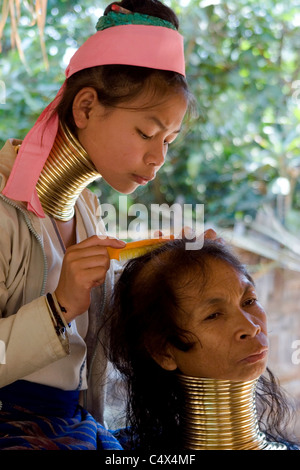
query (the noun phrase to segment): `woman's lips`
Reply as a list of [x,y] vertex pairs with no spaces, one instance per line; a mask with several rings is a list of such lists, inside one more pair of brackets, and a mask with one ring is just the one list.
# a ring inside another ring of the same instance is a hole
[[252,354],[241,360],[243,361],[240,362],[254,363],[264,359],[267,355],[268,351],[267,349],[264,350],[257,353]]

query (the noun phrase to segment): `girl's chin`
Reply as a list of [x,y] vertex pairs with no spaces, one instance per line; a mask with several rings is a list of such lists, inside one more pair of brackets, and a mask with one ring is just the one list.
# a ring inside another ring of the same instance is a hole
[[108,185],[113,189],[119,193],[121,194],[125,194],[125,195],[133,193],[139,186],[137,183],[125,184],[124,184],[117,182],[111,182],[103,177],[103,178]]

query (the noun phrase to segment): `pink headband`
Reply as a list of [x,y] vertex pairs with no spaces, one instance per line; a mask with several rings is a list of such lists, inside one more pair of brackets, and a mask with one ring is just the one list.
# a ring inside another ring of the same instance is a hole
[[[65,73],[67,78],[81,70],[96,66],[112,64],[131,65],[173,71],[185,76],[185,69],[183,43],[183,37],[176,31],[166,27],[146,25],[135,25],[131,24],[116,26],[99,31],[87,40],[77,51],[71,59]],[[59,121],[57,113],[53,112],[59,103],[65,87],[65,81],[56,97],[44,110],[33,127],[26,136],[21,146],[8,181],[2,193],[7,197],[14,200],[27,202],[27,208],[41,218],[45,216],[35,189],[40,174],[51,150],[57,133]]]

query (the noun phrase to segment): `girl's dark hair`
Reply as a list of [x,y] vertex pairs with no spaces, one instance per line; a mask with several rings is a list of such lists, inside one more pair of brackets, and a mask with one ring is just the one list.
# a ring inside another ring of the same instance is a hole
[[[107,353],[110,360],[121,374],[127,387],[128,398],[127,411],[127,423],[132,441],[130,445],[149,451],[158,450],[180,450],[180,410],[182,406],[182,397],[175,371],[164,370],[154,360],[149,351],[164,352],[166,345],[170,343],[184,351],[188,350],[195,341],[190,333],[183,330],[177,325],[178,312],[182,310],[183,300],[187,299],[191,286],[200,290],[204,289],[209,269],[209,262],[212,258],[224,261],[243,274],[254,284],[244,265],[239,261],[227,247],[217,241],[205,240],[202,249],[186,250],[186,240],[175,240],[164,244],[155,250],[127,263],[117,284],[112,298],[109,341]],[[271,372],[267,371],[269,377],[265,376],[260,379],[257,391],[258,408],[260,412],[261,429],[275,440],[286,439],[284,427],[289,419],[287,404]]]
[[[188,103],[188,110],[192,115],[196,109],[194,97],[190,92],[185,78],[178,73],[170,71],[158,70],[149,68],[123,65],[102,65],[104,66],[93,67],[82,70],[74,74],[67,79],[66,86],[62,99],[57,108],[57,110],[60,120],[68,126],[73,133],[76,133],[76,128],[73,117],[72,108],[73,101],[77,93],[84,87],[91,87],[96,90],[100,103],[107,107],[114,107],[123,103],[127,103],[136,98],[143,92],[148,92],[148,99],[147,101],[149,108],[156,98],[168,97],[171,93],[184,93]],[[170,22],[178,29],[179,25],[178,19],[174,12],[167,6],[156,0],[122,0],[124,1],[111,3],[105,10],[104,16],[110,11],[113,4],[117,4],[131,11],[155,16]]]
[[104,12],[104,15],[107,15],[111,10],[112,5],[118,5],[129,10],[129,11],[137,13],[146,14],[152,16],[157,17],[170,22],[175,26],[178,31],[179,27],[179,22],[177,17],[173,10],[161,2],[157,0],[124,0],[120,2],[114,2],[107,6]]

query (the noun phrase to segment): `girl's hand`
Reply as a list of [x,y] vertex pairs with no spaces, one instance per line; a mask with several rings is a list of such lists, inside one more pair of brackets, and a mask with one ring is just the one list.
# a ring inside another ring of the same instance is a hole
[[124,247],[126,243],[117,239],[106,237],[99,237],[95,235],[87,239],[82,242],[72,246],[67,249],[64,257],[59,281],[55,293],[57,299],[60,305],[66,309],[65,318],[68,323],[79,315],[83,313],[89,308],[90,302],[90,294],[92,288],[103,284],[105,280],[107,272],[110,266],[110,261],[106,247],[110,247],[117,248]]

